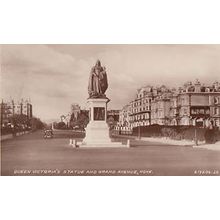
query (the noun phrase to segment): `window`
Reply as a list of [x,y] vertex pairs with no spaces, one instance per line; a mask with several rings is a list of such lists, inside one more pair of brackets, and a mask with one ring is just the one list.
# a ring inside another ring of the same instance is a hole
[[218,98],[216,97],[214,97],[214,104],[218,104]]
[[184,104],[185,100],[183,97],[181,100],[181,105],[184,105],[185,103]]
[[218,115],[218,108],[214,108],[214,114],[217,115]]

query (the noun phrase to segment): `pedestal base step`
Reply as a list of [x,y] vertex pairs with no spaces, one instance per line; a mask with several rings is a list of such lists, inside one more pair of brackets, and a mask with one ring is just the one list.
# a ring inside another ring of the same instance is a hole
[[95,143],[85,143],[81,142],[83,143],[79,143],[79,147],[94,148],[92,147],[97,148],[101,148],[110,147],[108,148],[112,147],[115,148],[119,147],[118,148],[122,147],[124,148],[129,146],[125,145],[121,144],[123,143],[118,142],[98,143],[93,142]]

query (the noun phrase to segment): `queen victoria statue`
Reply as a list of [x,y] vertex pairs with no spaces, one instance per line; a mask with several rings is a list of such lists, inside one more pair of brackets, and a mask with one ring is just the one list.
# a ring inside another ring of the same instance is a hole
[[105,67],[103,67],[102,68],[101,63],[98,59],[94,67],[92,67],[89,79],[88,88],[89,98],[106,98],[106,97],[105,93],[108,87],[107,75],[106,72]]
[[87,100],[87,106],[89,110],[89,122],[85,130],[85,137],[81,145],[83,147],[120,147],[125,146],[118,142],[111,142],[111,139],[109,135],[109,128],[107,122],[107,116],[108,112],[107,105],[111,100],[106,97],[105,93],[108,87],[107,75],[105,67],[101,66],[101,63],[98,59],[94,67],[92,67],[89,78],[88,89],[89,97]]

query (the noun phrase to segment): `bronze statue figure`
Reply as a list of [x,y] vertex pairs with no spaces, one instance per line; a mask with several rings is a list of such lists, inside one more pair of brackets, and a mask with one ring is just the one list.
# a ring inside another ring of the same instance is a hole
[[98,59],[94,67],[92,67],[90,75],[89,80],[88,88],[89,98],[106,98],[105,93],[108,87],[107,75],[106,72],[105,67],[103,67],[102,68],[101,63]]

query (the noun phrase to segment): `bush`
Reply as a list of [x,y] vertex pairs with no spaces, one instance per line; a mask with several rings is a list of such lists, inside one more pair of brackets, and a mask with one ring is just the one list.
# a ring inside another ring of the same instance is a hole
[[63,122],[59,122],[57,125],[57,129],[66,129],[66,124]]
[[8,127],[4,127],[6,128],[1,128],[1,135],[11,134],[12,132],[12,128]]
[[216,142],[220,140],[220,132],[218,130],[214,129],[206,129],[205,134],[204,132],[205,142],[211,144]]
[[183,140],[181,139],[190,140],[194,140],[195,138],[195,132],[198,141],[202,141],[206,140],[207,144],[209,142],[215,143],[213,142],[220,140],[220,131],[216,130],[211,130],[207,131],[207,129],[203,128],[199,128],[192,126],[166,126],[156,125],[153,125],[149,126],[144,126],[139,128],[137,127],[133,129],[133,135],[137,136],[140,130],[140,132],[142,137],[167,137],[176,140]]

